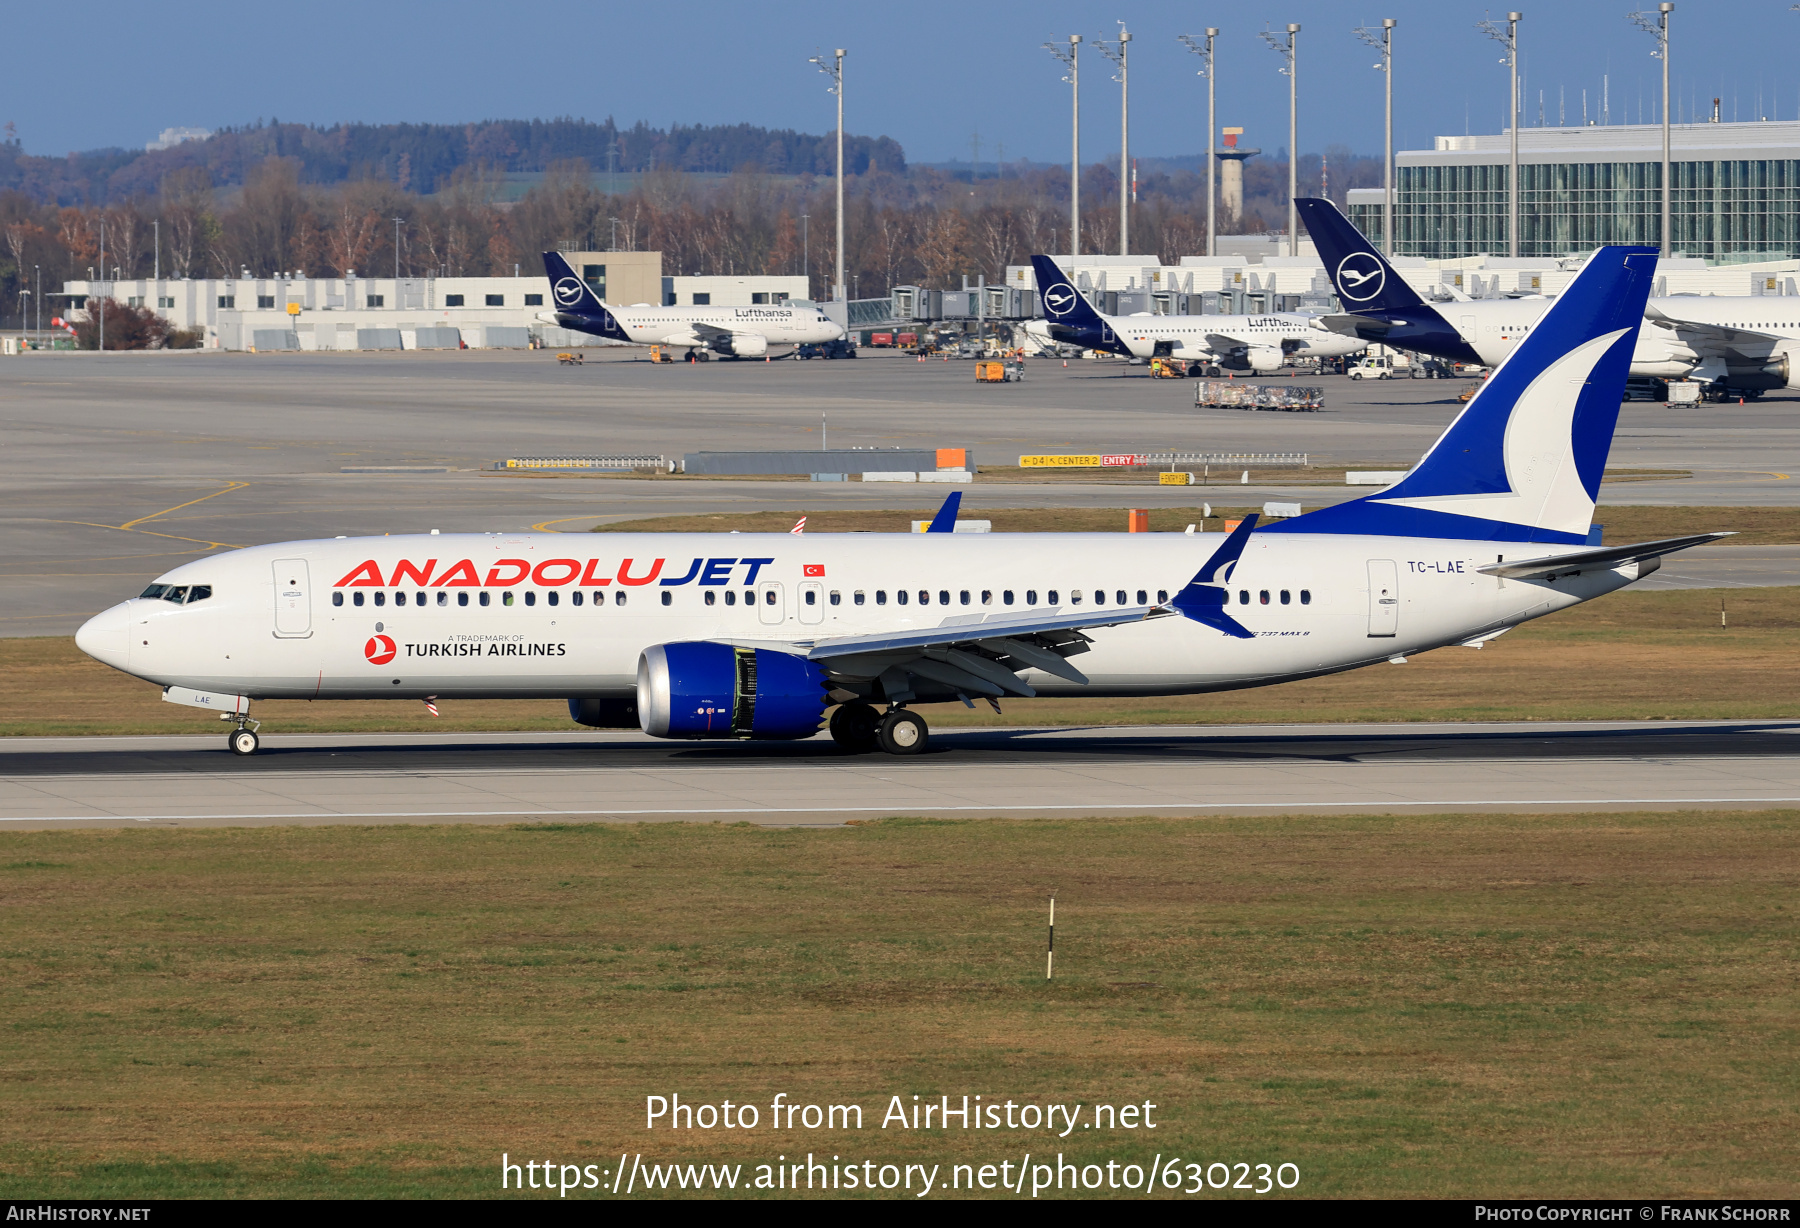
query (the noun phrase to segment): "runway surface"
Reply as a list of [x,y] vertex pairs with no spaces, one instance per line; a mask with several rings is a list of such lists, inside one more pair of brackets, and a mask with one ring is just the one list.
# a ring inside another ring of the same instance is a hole
[[223,750],[223,737],[11,739],[0,744],[0,830],[88,827],[556,821],[715,821],[786,825],[833,825],[891,815],[1038,818],[1139,814],[1208,816],[1304,812],[1408,814],[1450,811],[1663,810],[1800,805],[1800,721],[1536,724],[944,730],[934,734],[931,753],[914,758],[844,754],[825,738],[782,744],[661,742],[634,734],[269,736],[259,754],[242,760]]
[[[1326,413],[1288,414],[1196,409],[1191,381],[1157,380],[1117,363],[1032,361],[1024,383],[977,387],[971,363],[921,363],[883,351],[849,362],[714,363],[659,368],[622,349],[579,367],[560,367],[549,352],[242,355],[208,353],[32,355],[0,363],[0,577],[0,635],[69,634],[89,614],[135,592],[170,566],[221,548],[308,537],[428,531],[519,531],[541,524],[578,531],[599,522],[670,513],[894,509],[897,526],[940,501],[942,488],[845,483],[506,477],[479,468],[512,454],[618,451],[666,454],[721,448],[817,448],[825,426],[832,446],[970,446],[981,463],[1013,463],[1027,451],[1305,451],[1321,466],[1410,466],[1461,408],[1454,397],[1465,381],[1307,379],[1326,388]],[[1601,503],[1732,505],[1800,504],[1800,427],[1791,393],[1757,402],[1673,410],[1651,402],[1624,405],[1611,460],[1613,467],[1689,471],[1693,477],[1608,483]],[[1294,500],[1309,508],[1369,492],[1339,485],[1162,488],[1138,479],[1114,482],[976,483],[965,490],[967,508],[1052,506],[1159,507]],[[1800,569],[1762,569],[1730,583],[1797,582]],[[443,468],[439,473],[342,473],[381,465]]]

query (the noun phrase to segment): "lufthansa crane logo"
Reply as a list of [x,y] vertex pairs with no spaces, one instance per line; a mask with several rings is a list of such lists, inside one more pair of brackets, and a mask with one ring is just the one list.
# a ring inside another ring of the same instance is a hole
[[1339,293],[1342,297],[1357,302],[1365,302],[1379,295],[1385,283],[1385,271],[1380,262],[1374,255],[1366,252],[1353,252],[1345,257],[1338,265],[1335,278]]
[[1044,293],[1043,297],[1046,308],[1052,315],[1061,316],[1068,314],[1073,308],[1077,297],[1073,288],[1065,283],[1059,283],[1048,288]]
[[582,293],[582,285],[573,275],[562,278],[555,283],[554,292],[559,303],[566,305],[572,305],[580,300]]
[[378,634],[369,638],[365,644],[364,651],[366,658],[371,665],[384,665],[392,661],[397,654],[397,647],[393,639],[383,634]]

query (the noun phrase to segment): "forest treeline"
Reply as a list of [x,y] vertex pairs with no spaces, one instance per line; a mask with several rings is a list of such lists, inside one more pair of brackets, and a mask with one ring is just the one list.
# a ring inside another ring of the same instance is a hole
[[[559,248],[661,251],[665,275],[810,274],[813,298],[827,298],[834,243],[832,180],[817,174],[777,176],[751,164],[721,177],[702,177],[659,166],[639,175],[630,191],[609,195],[584,159],[554,162],[521,200],[503,201],[501,170],[494,164],[463,164],[429,196],[375,175],[332,184],[311,183],[300,157],[267,156],[248,170],[241,188],[225,188],[204,165],[183,166],[164,175],[150,192],[102,205],[55,205],[16,190],[0,192],[0,319],[16,321],[39,274],[48,292],[92,269],[122,278],[148,277],[157,266],[170,277],[309,275],[498,276],[541,271],[540,252]],[[992,282],[1036,251],[1068,251],[1068,174],[1061,168],[1012,167],[974,179],[916,167],[892,172],[874,164],[847,180],[846,243],[851,297],[878,297],[899,283],[951,288],[984,275]],[[1206,250],[1205,177],[1196,170],[1142,174],[1131,218],[1131,249],[1171,263]],[[1260,233],[1285,223],[1286,165],[1271,159],[1247,165],[1245,216],[1219,219],[1222,233]],[[1093,164],[1083,173],[1083,251],[1118,251],[1116,168]],[[1331,196],[1379,181],[1379,160],[1329,152]],[[1321,159],[1300,160],[1301,192],[1319,191]]]
[[[835,134],[817,135],[748,125],[673,125],[667,129],[565,118],[546,120],[508,120],[463,124],[344,124],[322,127],[273,121],[222,131],[160,151],[105,149],[52,157],[27,155],[17,140],[0,142],[0,190],[17,190],[43,203],[103,205],[155,195],[170,173],[203,167],[216,189],[245,185],[262,163],[273,156],[294,160],[300,180],[310,185],[329,185],[370,178],[387,180],[403,190],[428,195],[443,189],[460,168],[477,166],[500,172],[544,172],[555,164],[580,159],[596,169],[633,173],[655,169],[722,174],[752,164],[778,176],[835,173]],[[845,134],[846,173],[906,173],[903,148],[890,138]]]

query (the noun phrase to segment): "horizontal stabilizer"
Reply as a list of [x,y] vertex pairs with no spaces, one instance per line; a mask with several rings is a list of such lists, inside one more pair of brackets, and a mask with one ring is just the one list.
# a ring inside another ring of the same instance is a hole
[[1482,573],[1510,579],[1548,579],[1585,570],[1610,569],[1712,542],[1735,534],[1728,532],[1710,533],[1585,551],[1543,559],[1491,564],[1475,569]]

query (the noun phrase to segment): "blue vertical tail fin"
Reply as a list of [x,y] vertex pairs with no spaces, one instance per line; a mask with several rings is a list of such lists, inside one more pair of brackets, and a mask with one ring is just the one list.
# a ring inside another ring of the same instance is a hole
[[1046,319],[1051,323],[1079,329],[1099,329],[1106,326],[1105,319],[1076,289],[1070,276],[1066,274],[1046,255],[1034,254],[1031,258]]
[[1412,471],[1392,488],[1269,526],[1265,532],[1335,533],[1568,544],[1585,544],[1618,416],[1626,378],[1656,267],[1657,248],[1611,245],[1598,250]]
[[1424,306],[1423,300],[1399,276],[1363,234],[1326,198],[1295,198],[1295,206],[1345,309],[1351,312],[1406,310]]
[[558,252],[543,252],[543,259],[558,322],[564,327],[616,340],[631,341],[606,305],[576,273],[565,258]]

